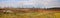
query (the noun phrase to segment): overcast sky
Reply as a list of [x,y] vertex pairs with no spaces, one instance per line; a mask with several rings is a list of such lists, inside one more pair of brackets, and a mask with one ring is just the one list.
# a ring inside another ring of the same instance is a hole
[[15,8],[20,7],[21,9],[23,5],[23,8],[33,8],[31,7],[40,8],[49,8],[56,7],[60,7],[60,0],[0,0],[0,7],[4,8],[5,7],[11,7]]

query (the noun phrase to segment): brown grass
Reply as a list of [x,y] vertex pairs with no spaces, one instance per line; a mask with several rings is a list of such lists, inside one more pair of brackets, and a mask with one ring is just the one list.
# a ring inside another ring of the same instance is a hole
[[7,10],[5,11],[9,10],[16,13],[19,12],[29,13],[34,12],[60,12],[60,10],[55,9],[57,10],[51,10],[39,9],[31,9],[33,8],[29,9],[25,8],[26,9],[1,9],[0,12],[3,12],[3,10]]

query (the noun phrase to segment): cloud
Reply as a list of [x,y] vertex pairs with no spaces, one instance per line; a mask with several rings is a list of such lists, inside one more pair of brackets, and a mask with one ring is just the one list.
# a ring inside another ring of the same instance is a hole
[[39,8],[51,8],[56,7],[60,7],[60,2],[57,1],[59,0],[39,0],[41,1],[38,0],[38,4],[43,5]]
[[[24,7],[30,7],[28,6],[32,7],[34,7],[38,8],[36,7],[41,8],[49,8],[57,6],[60,6],[60,2],[57,2],[57,0],[5,0],[7,1],[0,2],[0,7],[12,7],[17,8],[18,7],[22,7],[23,4]],[[27,6],[25,6],[25,5],[26,5]]]
[[10,2],[9,0],[9,2],[5,1],[6,2],[0,2],[0,6],[4,8],[5,7],[19,7],[17,6],[21,7],[23,4],[23,6],[26,5],[34,5],[36,4],[31,1],[17,1],[13,2],[15,1]]

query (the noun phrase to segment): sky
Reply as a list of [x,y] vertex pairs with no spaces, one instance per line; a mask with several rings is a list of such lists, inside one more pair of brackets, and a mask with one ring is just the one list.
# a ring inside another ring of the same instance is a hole
[[56,7],[60,7],[60,0],[0,0],[0,7],[2,8],[6,7],[13,8],[11,7],[16,8],[34,8],[32,7],[39,8],[49,8]]

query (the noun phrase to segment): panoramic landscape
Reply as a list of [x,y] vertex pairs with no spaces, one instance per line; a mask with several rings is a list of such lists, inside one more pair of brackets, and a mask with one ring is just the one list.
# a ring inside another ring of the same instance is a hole
[[0,11],[0,18],[60,18],[59,15],[60,17],[60,8],[50,8],[46,9],[34,8],[1,8]]
[[0,0],[0,18],[60,18],[60,0]]

